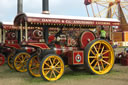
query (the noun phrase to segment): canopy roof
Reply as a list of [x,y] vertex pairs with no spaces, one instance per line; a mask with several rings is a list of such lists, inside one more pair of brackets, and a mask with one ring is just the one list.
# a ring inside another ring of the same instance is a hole
[[13,22],[0,22],[0,28],[9,29],[16,29],[16,28],[13,24]]
[[120,25],[120,21],[116,19],[105,18],[101,18],[87,17],[71,16],[54,15],[45,14],[41,14],[27,13],[24,13],[17,15],[14,20],[14,25],[19,26],[21,22],[23,24],[26,22],[30,24],[30,23],[33,24],[52,24],[67,25],[99,25],[114,26],[118,26]]

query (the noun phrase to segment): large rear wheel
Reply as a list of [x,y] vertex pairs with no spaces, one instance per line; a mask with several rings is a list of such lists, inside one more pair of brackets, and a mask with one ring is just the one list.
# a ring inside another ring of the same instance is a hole
[[59,79],[60,79],[64,72],[64,63],[61,57],[57,55],[53,54],[48,54],[50,55],[45,56],[41,62],[40,67],[41,70],[40,71],[41,76],[44,80],[51,81],[55,81]]
[[21,52],[17,54],[16,55],[14,58],[14,69],[19,72],[26,72],[27,70],[27,62],[30,57],[30,56],[31,55],[26,52]]
[[30,57],[27,63],[27,70],[29,74],[33,77],[41,77],[40,72],[40,68],[39,70],[40,66],[40,60],[38,56],[36,55],[31,57]]
[[101,39],[98,39],[94,40],[90,43],[89,43],[85,49],[85,65],[90,72],[94,74],[105,74],[109,72],[112,68],[113,67],[115,58],[114,57],[114,52],[112,46],[106,41]]

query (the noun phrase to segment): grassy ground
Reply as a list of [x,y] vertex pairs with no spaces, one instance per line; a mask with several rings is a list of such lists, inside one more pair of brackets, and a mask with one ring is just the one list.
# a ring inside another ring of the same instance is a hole
[[[68,67],[65,71],[65,73],[60,80],[53,82],[49,82],[45,81],[41,78],[31,78],[33,77],[29,76],[27,72],[26,73],[22,73],[14,71],[15,70],[10,70],[6,64],[0,67],[0,85],[79,85],[77,84],[84,85],[104,85],[102,84],[107,85],[128,85],[128,67],[126,66],[115,65],[112,71],[109,73],[105,75],[92,75],[86,72],[82,71],[78,72],[75,72],[71,71]],[[110,83],[112,84],[109,84]]]

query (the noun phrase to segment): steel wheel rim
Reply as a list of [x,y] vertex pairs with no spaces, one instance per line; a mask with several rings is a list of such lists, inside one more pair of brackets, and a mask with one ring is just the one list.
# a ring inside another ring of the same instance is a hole
[[36,56],[32,57],[32,58],[29,63],[29,70],[31,74],[35,77],[40,77],[41,76],[40,73],[40,68],[39,70],[40,66],[40,63],[38,59],[40,59]]
[[[59,79],[63,74],[64,70],[64,64],[62,60],[62,59],[55,55],[51,56],[50,56],[44,60],[46,61],[43,62],[42,69],[42,73],[46,80],[50,81],[54,81]],[[53,59],[54,59],[54,60],[53,61]]]
[[11,69],[14,69],[13,62],[13,56],[15,55],[11,54],[8,56],[8,64]]
[[22,72],[26,72],[27,70],[27,62],[30,57],[31,56],[27,53],[19,53],[15,58],[14,62],[14,66],[17,71]]
[[[114,53],[113,49],[109,43],[103,40],[98,40],[100,41],[97,41],[93,44],[92,45],[89,50],[88,55],[88,60],[89,66],[93,72],[95,72],[97,74],[104,74],[110,71],[113,66],[114,62]],[[107,56],[105,55],[108,54]]]

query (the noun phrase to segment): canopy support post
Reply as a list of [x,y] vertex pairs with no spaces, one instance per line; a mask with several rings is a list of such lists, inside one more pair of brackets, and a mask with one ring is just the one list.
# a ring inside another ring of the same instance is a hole
[[43,32],[44,36],[44,39],[46,44],[48,44],[49,31],[49,27],[46,27],[45,25],[44,30],[44,34]]
[[25,40],[27,43],[28,39],[28,31],[27,26],[27,22],[25,22]]

